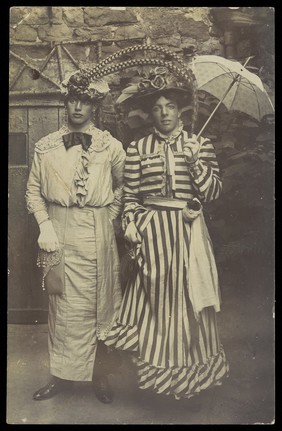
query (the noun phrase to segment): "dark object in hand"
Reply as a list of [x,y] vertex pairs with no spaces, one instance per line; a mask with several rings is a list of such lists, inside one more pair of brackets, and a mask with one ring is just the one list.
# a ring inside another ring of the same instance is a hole
[[190,198],[187,202],[187,206],[188,208],[193,210],[195,211],[199,211],[201,208],[201,203],[199,201],[191,199]]
[[129,281],[133,279],[138,271],[138,267],[137,260],[134,254],[134,250],[132,248],[126,252],[121,258],[120,264],[121,284],[122,293],[124,294],[125,289]]

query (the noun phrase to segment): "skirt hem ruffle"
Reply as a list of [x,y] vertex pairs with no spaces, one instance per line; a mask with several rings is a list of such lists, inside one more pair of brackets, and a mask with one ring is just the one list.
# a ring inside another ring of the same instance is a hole
[[[145,361],[139,356],[135,356],[133,360],[137,368],[137,374],[140,389],[148,389],[158,394],[172,395],[177,399],[186,398],[190,398],[202,391],[216,385],[220,385],[223,378],[228,376],[229,368],[222,345],[217,354],[209,357],[205,363],[195,363],[190,366],[184,366],[180,367],[176,366],[169,367],[165,367],[153,365]],[[138,337],[137,328],[117,322],[109,333],[105,343],[109,346],[113,347],[119,350],[128,350],[138,355]]]

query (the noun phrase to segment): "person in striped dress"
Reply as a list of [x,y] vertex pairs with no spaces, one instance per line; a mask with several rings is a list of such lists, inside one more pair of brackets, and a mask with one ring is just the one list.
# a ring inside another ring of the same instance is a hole
[[124,208],[123,219],[126,239],[131,243],[135,254],[137,270],[129,280],[124,293],[122,303],[114,324],[107,336],[105,343],[118,349],[134,352],[140,389],[149,389],[159,394],[173,395],[176,399],[189,398],[209,387],[221,384],[223,377],[228,375],[229,366],[218,333],[216,314],[220,309],[220,296],[216,266],[211,241],[203,216],[202,205],[218,198],[222,189],[222,182],[214,149],[211,141],[202,137],[198,139],[183,129],[181,114],[183,104],[188,102],[191,89],[180,88],[170,83],[159,89],[152,88],[133,99],[151,116],[154,127],[153,133],[131,143],[127,149],[124,180]]

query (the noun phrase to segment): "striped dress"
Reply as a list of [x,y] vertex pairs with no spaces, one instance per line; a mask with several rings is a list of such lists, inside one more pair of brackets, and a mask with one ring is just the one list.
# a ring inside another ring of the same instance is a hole
[[[196,320],[189,296],[189,283],[187,265],[189,261],[190,223],[184,223],[181,210],[173,209],[152,209],[144,204],[144,199],[151,197],[166,197],[168,193],[168,161],[166,155],[167,143],[156,132],[136,142],[132,142],[128,148],[125,167],[124,190],[125,207],[124,212],[125,227],[133,219],[143,239],[137,254],[137,270],[128,282],[116,320],[106,339],[106,344],[115,348],[135,352],[135,360],[140,388],[152,390],[157,393],[172,395],[177,399],[188,398],[213,385],[220,384],[223,377],[228,375],[228,364],[219,338],[216,320],[216,313],[213,307],[205,307]],[[186,200],[196,197],[202,202],[208,202],[219,197],[222,185],[213,146],[209,140],[201,138],[201,147],[199,161],[191,167],[186,163],[183,152],[183,145],[188,136],[186,131],[182,130],[175,140],[170,144],[174,159],[174,175],[175,185],[172,198],[179,200]]]

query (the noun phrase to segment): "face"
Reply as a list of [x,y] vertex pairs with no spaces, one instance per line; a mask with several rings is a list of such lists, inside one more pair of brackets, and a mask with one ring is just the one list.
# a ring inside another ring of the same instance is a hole
[[86,100],[81,100],[75,97],[69,97],[66,102],[66,107],[68,115],[68,122],[71,127],[75,129],[82,129],[89,125],[91,121],[94,110],[94,103],[90,99]]
[[163,96],[156,100],[151,109],[151,113],[154,125],[160,132],[166,135],[170,135],[174,133],[174,131],[178,128],[179,124],[179,120],[181,115],[181,112],[176,103],[170,99]]

